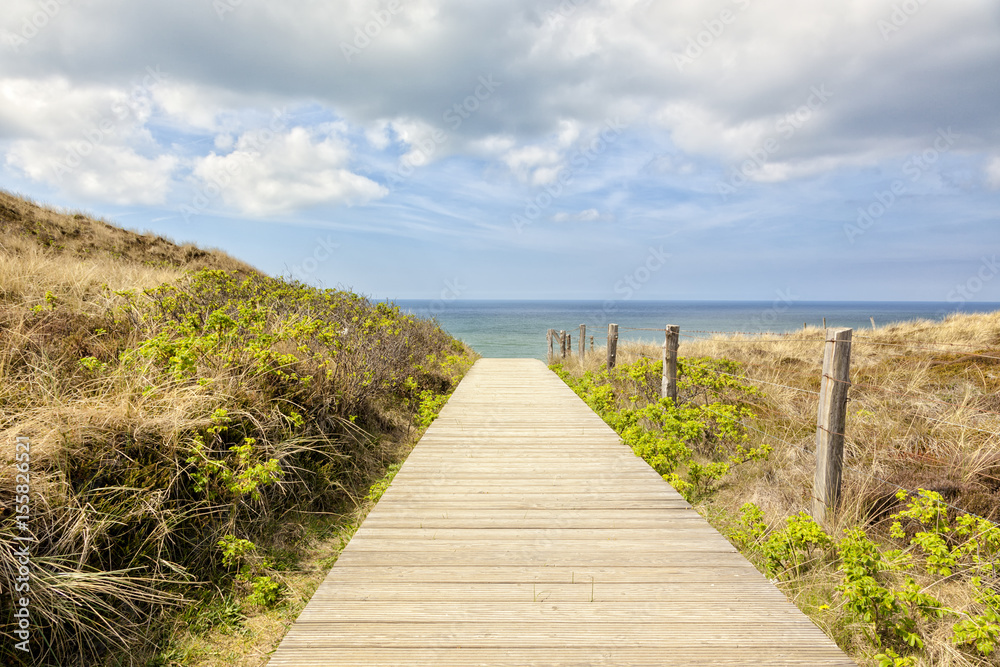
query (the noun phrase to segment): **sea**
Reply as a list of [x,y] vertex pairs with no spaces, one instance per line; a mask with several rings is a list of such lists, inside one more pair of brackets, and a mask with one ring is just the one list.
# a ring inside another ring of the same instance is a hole
[[938,321],[955,312],[973,313],[1000,311],[1000,303],[894,302],[705,301],[594,301],[572,300],[557,301],[453,300],[396,300],[395,304],[404,311],[423,317],[433,318],[451,335],[465,342],[484,357],[545,359],[547,329],[565,330],[572,335],[575,350],[580,325],[585,323],[588,337],[594,336],[595,346],[605,344],[609,322],[619,324],[619,341],[635,340],[662,343],[665,325],[679,325],[682,335],[706,336],[710,332],[785,333],[811,326],[822,326],[825,317],[827,327],[871,328],[873,318],[877,326],[917,319]]

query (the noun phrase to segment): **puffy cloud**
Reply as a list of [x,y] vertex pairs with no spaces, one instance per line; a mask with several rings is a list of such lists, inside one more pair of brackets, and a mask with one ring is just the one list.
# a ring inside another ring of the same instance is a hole
[[[962,138],[957,151],[1000,154],[1000,130],[993,111],[1000,106],[993,64],[1000,61],[1000,11],[992,0],[913,4],[848,0],[832,5],[765,0],[711,0],[704,2],[482,0],[473,4],[456,0],[354,0],[348,3],[286,2],[221,2],[233,11],[218,12],[202,0],[149,3],[89,0],[85,12],[68,1],[19,49],[0,49],[0,67],[9,76],[0,85],[0,140],[69,141],[119,99],[133,101],[135,134],[118,145],[154,162],[161,157],[195,161],[202,173],[237,149],[230,147],[274,107],[316,108],[321,123],[337,118],[365,142],[351,143],[350,159],[378,171],[389,153],[416,167],[453,156],[487,159],[525,186],[551,185],[569,156],[610,118],[619,117],[636,132],[664,129],[685,158],[733,170],[772,139],[781,145],[749,179],[770,183],[892,159],[923,148],[938,127],[954,126]],[[322,168],[322,184],[302,185],[301,201],[361,202],[380,195],[373,182],[348,170],[340,156],[336,168]],[[14,36],[37,5],[27,0],[12,0],[5,29]],[[163,80],[134,96],[149,69],[165,72]],[[315,159],[327,165],[325,139],[310,143]],[[217,154],[194,143],[212,134]],[[285,182],[279,170],[254,177]],[[30,152],[22,145],[14,164],[25,164]],[[831,93],[817,105],[817,88]]]
[[268,129],[245,133],[237,140],[233,150],[223,156],[213,152],[197,161],[192,173],[207,185],[214,184],[218,189],[224,202],[239,211],[254,216],[289,214],[301,209],[321,204],[358,204],[385,196],[388,192],[385,187],[365,177],[351,172],[348,166],[351,149],[331,127],[324,127],[325,135],[299,126],[289,130],[276,132]]
[[8,152],[7,163],[21,170],[34,181],[58,186],[70,194],[93,201],[105,201],[121,205],[140,204],[165,204],[179,160],[169,154],[150,157],[137,154],[133,149],[117,145],[106,145],[86,140],[71,142],[46,142],[30,140],[16,142]]
[[50,77],[34,80],[23,78],[0,80],[0,124],[4,129],[3,134],[18,137],[9,143],[6,153],[6,163],[34,181],[59,188],[72,195],[95,201],[106,201],[118,204],[161,204],[166,201],[179,160],[176,156],[161,152],[145,126],[152,113],[150,92],[157,82],[153,74],[147,74],[147,82],[118,88],[100,85],[76,86],[64,77]]

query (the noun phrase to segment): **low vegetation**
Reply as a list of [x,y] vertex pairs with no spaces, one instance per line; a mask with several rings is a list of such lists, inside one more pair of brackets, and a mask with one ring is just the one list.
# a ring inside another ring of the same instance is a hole
[[[120,230],[80,214],[59,213],[4,194],[0,198],[0,420],[0,489],[0,589],[10,590],[19,572],[15,537],[30,534],[31,657],[26,659],[15,647],[13,606],[0,608],[0,659],[4,664],[79,665],[262,664],[283,630],[282,622],[298,610],[415,439],[471,363],[473,353],[433,324],[357,295],[268,277],[220,252],[175,245],[159,237]],[[20,470],[13,465],[16,436],[30,440],[30,461]],[[27,521],[12,499],[30,489]],[[241,637],[238,650],[226,645],[233,636]]]
[[600,368],[604,356],[595,353],[583,364],[573,359],[555,369],[645,458],[860,664],[883,667],[1000,665],[1000,470],[996,435],[1000,429],[1000,314],[951,316],[941,323],[915,322],[855,332],[842,505],[829,526],[819,526],[809,515],[815,458],[816,393],[820,385],[823,332],[815,328],[783,336],[720,336],[682,342],[678,406],[659,398],[659,346],[627,343],[619,347],[619,366],[610,373]]

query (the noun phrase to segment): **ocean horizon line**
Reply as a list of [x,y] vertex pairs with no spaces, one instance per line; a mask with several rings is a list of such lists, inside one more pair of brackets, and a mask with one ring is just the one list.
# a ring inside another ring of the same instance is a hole
[[577,339],[580,324],[586,325],[586,334],[597,342],[610,323],[618,324],[631,338],[652,342],[661,339],[664,325],[678,325],[682,332],[713,331],[726,332],[783,333],[801,329],[805,326],[827,326],[861,329],[915,320],[941,321],[953,313],[989,312],[1000,311],[999,302],[897,301],[783,301],[779,299],[753,301],[721,300],[701,300],[457,299],[401,299],[391,302],[414,315],[434,318],[449,334],[467,343],[484,356],[545,358],[545,334],[548,329],[565,330]]
[[620,304],[659,303],[689,303],[752,304],[780,302],[790,305],[799,304],[930,304],[938,305],[950,304],[960,308],[964,306],[976,307],[993,306],[1000,308],[1000,302],[967,300],[959,302],[944,300],[894,300],[890,299],[838,300],[815,300],[772,298],[768,299],[615,299],[547,298],[542,299],[528,298],[476,298],[472,299],[452,298],[386,298],[376,300],[396,303],[401,302],[427,302],[442,301],[448,303],[470,303],[493,302],[516,303],[600,303],[611,302]]

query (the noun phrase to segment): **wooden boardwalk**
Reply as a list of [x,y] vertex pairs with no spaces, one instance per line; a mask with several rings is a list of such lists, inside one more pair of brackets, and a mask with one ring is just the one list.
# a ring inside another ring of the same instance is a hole
[[854,664],[643,461],[635,456],[588,406],[538,360],[478,360],[417,446],[270,659],[269,666],[547,666],[788,665],[850,667]]

